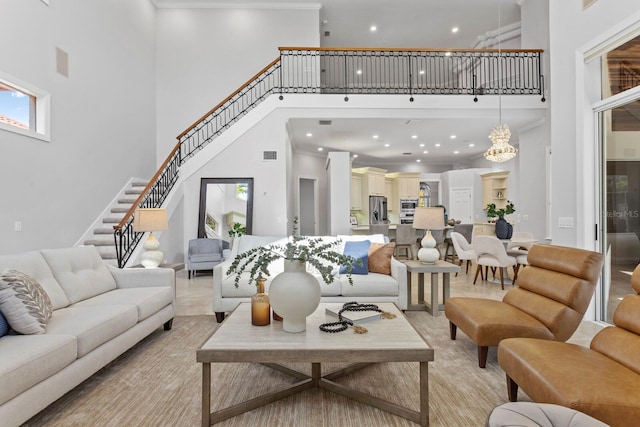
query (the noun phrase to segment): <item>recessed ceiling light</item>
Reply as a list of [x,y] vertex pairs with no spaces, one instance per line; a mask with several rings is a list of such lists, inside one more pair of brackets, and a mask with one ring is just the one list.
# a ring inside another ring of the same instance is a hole
[[426,144],[423,143],[419,144],[419,147],[424,147],[425,145]]
[[355,154],[354,153],[353,158],[357,158],[358,156],[359,155]]
[[307,137],[311,137],[314,135],[311,133],[307,133],[306,135]]
[[425,150],[424,149],[423,154],[428,154],[428,152],[429,151]]
[[373,134],[373,138],[376,139],[379,137],[376,133],[374,136]]
[[362,70],[358,70],[355,72],[359,75],[363,74],[362,73]]
[[411,136],[412,139],[417,139],[418,136],[414,134],[414,135]]
[[322,147],[318,147],[317,151],[318,150],[319,151],[323,151],[323,148]]
[[459,31],[459,27],[452,27],[451,32],[453,33],[457,33]]
[[451,52],[447,52],[446,51],[445,56],[451,56]]
[[453,133],[450,137],[450,139],[456,139],[456,135],[454,134]]
[[435,146],[435,147],[439,147],[442,145],[440,143],[436,143]]
[[425,73],[425,71],[424,70],[420,70],[419,73],[420,75],[424,75]]
[[384,147],[390,147],[390,145],[391,144],[388,143],[384,144]]
[[476,145],[472,143],[468,145],[470,146],[468,147],[473,147]]
[[454,154],[459,154],[459,152],[460,151],[456,150],[455,149]]
[[377,26],[373,25],[370,27],[370,31],[372,32],[376,32],[377,30]]
[[416,162],[419,162],[417,163],[421,162],[421,159],[417,159]]

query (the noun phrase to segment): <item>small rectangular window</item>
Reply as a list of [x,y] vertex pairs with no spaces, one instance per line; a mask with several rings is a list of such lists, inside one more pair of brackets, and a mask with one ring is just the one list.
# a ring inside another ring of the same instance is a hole
[[18,128],[26,130],[33,129],[35,125],[35,96],[31,95],[2,82],[0,82],[0,122],[10,126],[14,126]]
[[50,95],[40,89],[0,72],[0,129],[47,141],[50,140],[49,130],[50,104]]

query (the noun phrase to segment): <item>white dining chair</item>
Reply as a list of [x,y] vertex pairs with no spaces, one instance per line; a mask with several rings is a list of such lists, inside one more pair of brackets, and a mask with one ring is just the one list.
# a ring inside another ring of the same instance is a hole
[[[471,263],[471,261],[476,261],[477,256],[475,251],[473,247],[461,233],[455,231],[451,233],[451,240],[457,257],[459,261],[459,265],[462,266],[463,261],[466,261],[466,269],[465,273],[468,274],[468,270]],[[484,280],[483,276],[480,277]]]
[[522,254],[526,254],[531,247],[536,241],[536,240],[531,232],[521,231],[514,231],[510,241],[507,246],[507,253],[511,256],[515,257]]
[[[496,236],[486,236],[480,235],[473,238],[473,246],[477,256],[477,268],[473,283],[475,284],[479,273],[482,267],[485,266],[485,278],[486,280],[488,272],[488,267],[497,268],[499,271],[501,287],[504,291],[504,283],[507,267],[515,267],[517,263],[517,259],[513,256],[509,256],[503,243]],[[514,275],[514,285],[516,278]]]

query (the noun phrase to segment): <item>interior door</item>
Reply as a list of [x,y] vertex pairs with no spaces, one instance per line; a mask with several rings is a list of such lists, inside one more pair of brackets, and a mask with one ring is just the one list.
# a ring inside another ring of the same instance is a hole
[[455,188],[451,190],[450,199],[450,205],[448,213],[448,218],[459,220],[463,223],[469,224],[473,223],[472,216],[472,192],[471,188]]

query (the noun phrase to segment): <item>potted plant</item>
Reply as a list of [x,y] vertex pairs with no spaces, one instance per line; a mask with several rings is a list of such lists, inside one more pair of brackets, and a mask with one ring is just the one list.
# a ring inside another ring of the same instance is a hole
[[306,329],[306,317],[316,309],[320,301],[320,285],[316,277],[306,271],[307,262],[318,271],[324,282],[328,284],[334,282],[334,269],[339,266],[344,266],[350,284],[354,284],[351,275],[355,264],[362,265],[362,261],[351,256],[338,253],[332,249],[341,241],[325,242],[320,238],[315,238],[300,236],[298,230],[298,220],[295,216],[293,223],[293,233],[284,244],[274,244],[253,248],[238,255],[228,269],[227,274],[235,274],[235,286],[237,287],[242,273],[249,271],[249,281],[258,284],[262,279],[272,276],[268,268],[275,260],[284,259],[284,270],[272,279],[269,291],[271,306],[283,319],[283,329],[288,332],[300,332]]
[[507,200],[507,204],[504,208],[496,209],[495,203],[491,203],[487,205],[486,209],[488,218],[493,218],[498,217],[495,230],[496,232],[496,236],[501,239],[510,239],[513,232],[513,228],[504,218],[505,215],[511,214],[516,211],[513,202]]

